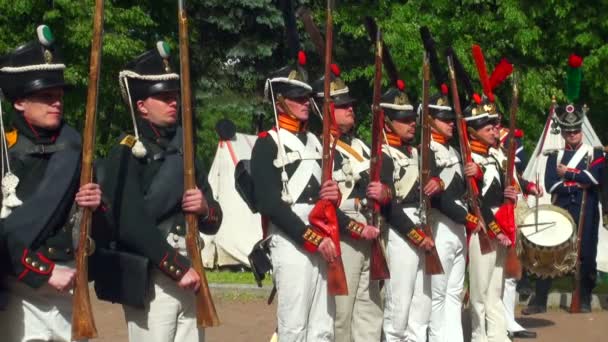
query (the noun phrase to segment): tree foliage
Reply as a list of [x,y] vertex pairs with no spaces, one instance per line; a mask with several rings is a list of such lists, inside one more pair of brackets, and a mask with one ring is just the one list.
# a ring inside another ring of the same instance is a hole
[[[373,51],[362,24],[364,15],[375,16],[379,24],[412,100],[420,99],[422,47],[418,31],[420,26],[427,25],[435,37],[442,60],[446,46],[453,46],[473,78],[477,79],[471,55],[471,46],[474,42],[483,48],[490,70],[504,55],[516,66],[521,90],[518,125],[526,131],[528,148],[535,143],[545,119],[552,94],[563,102],[567,56],[574,51],[584,57],[581,101],[589,105],[591,119],[602,139],[608,138],[608,133],[598,128],[607,124],[602,111],[608,104],[608,89],[603,71],[608,59],[608,18],[597,14],[608,12],[608,2],[599,0],[580,2],[561,0],[530,1],[516,0],[456,0],[365,1],[338,0],[335,15],[334,51],[343,71],[343,76],[358,101],[356,111],[361,135],[369,137]],[[209,162],[217,139],[213,127],[217,120],[224,117],[232,119],[240,131],[251,131],[251,114],[262,110],[271,113],[261,96],[266,74],[288,62],[282,17],[275,0],[187,0],[190,17],[192,68],[196,98],[196,108],[198,123],[199,153]],[[140,1],[134,0],[106,0],[105,5],[105,30],[98,124],[98,151],[101,156],[114,144],[120,131],[130,129],[130,120],[119,93],[117,74],[131,58],[153,47],[157,40],[167,40],[177,55],[177,5],[175,0]],[[76,88],[66,96],[66,119],[77,127],[82,127],[86,94],[92,25],[93,0],[0,0],[0,54],[34,38],[36,25],[44,23],[52,28],[68,65],[66,77]],[[311,79],[320,76],[322,67],[305,32],[301,29],[301,41],[310,54],[309,62]],[[303,0],[299,2],[312,8],[316,21],[323,31],[325,0]],[[508,82],[497,91],[504,109],[511,102]]]

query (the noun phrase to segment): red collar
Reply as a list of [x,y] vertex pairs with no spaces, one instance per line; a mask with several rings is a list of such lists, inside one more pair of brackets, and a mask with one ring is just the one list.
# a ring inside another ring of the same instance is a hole
[[580,143],[576,146],[572,146],[566,143],[565,146],[565,150],[577,150],[582,146],[582,142]]
[[447,140],[445,136],[439,133],[433,132],[431,132],[431,136],[432,140],[443,145],[445,145],[447,144]]
[[402,142],[401,138],[397,135],[391,132],[386,132],[386,137],[389,145],[393,147],[400,147],[403,145]]
[[471,148],[472,152],[483,155],[487,155],[489,150],[489,146],[478,140],[471,140],[470,143]]
[[303,131],[306,125],[302,123],[302,121],[296,119],[286,114],[281,113],[278,117],[278,123],[279,127],[288,131],[292,133],[297,133]]

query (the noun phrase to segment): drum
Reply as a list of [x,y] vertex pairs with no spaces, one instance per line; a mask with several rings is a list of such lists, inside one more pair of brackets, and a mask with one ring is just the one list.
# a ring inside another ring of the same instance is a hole
[[566,210],[550,204],[544,204],[537,207],[518,211],[517,216],[517,223],[521,238],[521,251],[520,256],[523,267],[531,273],[543,278],[554,278],[567,274],[575,268],[577,259],[576,226],[572,217]]

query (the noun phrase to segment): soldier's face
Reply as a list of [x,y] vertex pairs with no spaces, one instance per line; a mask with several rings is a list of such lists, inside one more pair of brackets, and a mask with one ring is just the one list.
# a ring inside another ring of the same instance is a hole
[[176,124],[178,115],[177,110],[177,105],[178,95],[177,91],[173,91],[169,92],[165,92],[153,95],[143,100],[137,100],[137,108],[142,118],[159,127],[168,127]]
[[63,98],[64,92],[62,88],[50,88],[36,92],[24,98],[16,100],[14,103],[14,107],[17,111],[22,112],[27,122],[33,126],[45,129],[53,130],[58,128],[61,123],[63,112]]
[[342,132],[347,132],[351,130],[355,123],[355,116],[352,104],[347,104],[349,105],[336,106],[334,111],[336,123]]
[[494,125],[487,125],[477,130],[477,133],[482,140],[484,141],[482,142],[489,144],[490,146],[494,146],[496,142],[496,138]]
[[402,141],[407,142],[413,140],[415,136],[416,124],[416,120],[413,118],[409,120],[399,121],[393,121],[393,126],[396,134],[400,137]]
[[579,131],[574,131],[562,132],[562,135],[567,144],[573,146],[577,146],[581,143],[582,139],[582,131],[578,130]]
[[280,103],[277,102],[277,109],[282,113],[289,113],[289,111],[300,121],[307,121],[309,117],[309,111],[310,99],[307,97],[300,98],[285,98],[284,101],[290,111],[285,110]]
[[448,140],[452,138],[453,136],[454,125],[454,121],[452,120],[442,120],[434,117],[433,122],[434,120],[434,126],[436,127],[431,126],[431,130],[444,136]]

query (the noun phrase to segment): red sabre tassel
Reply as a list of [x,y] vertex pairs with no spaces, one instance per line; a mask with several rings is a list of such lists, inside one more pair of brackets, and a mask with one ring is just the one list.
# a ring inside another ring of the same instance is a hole
[[512,64],[504,57],[498,64],[493,71],[489,79],[490,87],[492,91],[506,79],[512,73],[514,69]]
[[441,91],[443,95],[448,95],[448,86],[444,83],[442,83],[441,86]]
[[401,91],[404,91],[405,89],[405,82],[403,80],[399,79],[398,79],[396,83],[397,88]]
[[472,53],[478,72],[481,84],[482,84],[483,90],[484,93],[490,102],[494,102],[494,97],[490,85],[489,78],[487,72],[485,60],[480,45],[472,45]]
[[331,70],[334,75],[334,76],[339,77],[341,73],[341,71],[339,67],[336,63],[332,63],[330,66]]
[[582,57],[579,56],[573,53],[573,54],[570,55],[569,58],[568,62],[570,67],[574,68],[578,68],[582,66],[583,61]]
[[306,65],[307,59],[307,57],[304,51],[299,51],[298,54],[298,61],[299,65],[303,66]]

